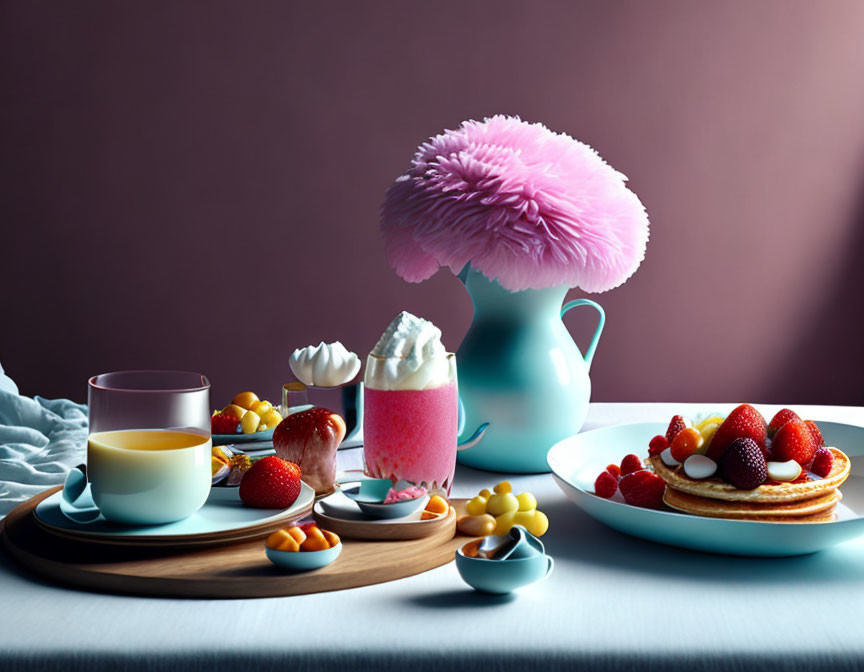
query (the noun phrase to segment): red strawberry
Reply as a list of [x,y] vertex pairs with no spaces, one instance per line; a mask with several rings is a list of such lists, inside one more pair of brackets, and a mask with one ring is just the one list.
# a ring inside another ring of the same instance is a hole
[[649,443],[649,455],[652,456],[658,455],[669,446],[669,444],[665,436],[661,435],[656,435]]
[[767,428],[765,420],[761,414],[752,406],[748,404],[741,404],[730,413],[717,430],[712,439],[706,454],[709,458],[719,463],[728,447],[736,438],[752,438],[764,453],[766,449]]
[[800,421],[801,419],[795,412],[787,408],[784,408],[777,412],[768,425],[768,436],[772,438],[778,429],[788,422],[793,421]]
[[641,459],[636,454],[627,454],[621,463],[621,472],[622,476],[644,469]]
[[616,464],[609,464],[606,469],[616,480],[620,479],[621,475],[621,468]]
[[242,502],[248,507],[280,509],[289,507],[296,501],[301,489],[301,474],[300,469],[297,465],[274,456],[269,456],[256,461],[244,475],[240,484],[239,493]]
[[810,464],[818,447],[807,424],[801,421],[796,422],[790,422],[782,426],[777,432],[772,443],[773,461],[779,461],[796,460],[803,468]]
[[232,434],[236,433],[239,422],[236,417],[223,412],[219,412],[211,416],[211,434]]
[[626,502],[630,505],[647,508],[663,508],[663,496],[665,489],[665,484],[664,480],[652,472],[645,470],[640,470],[627,475],[619,482],[619,488]]
[[816,450],[810,471],[823,478],[827,477],[830,473],[833,467],[834,459],[833,453],[826,447],[822,446]]
[[680,415],[674,415],[671,420],[664,437],[670,446],[675,437],[682,430],[686,428],[686,424],[683,417]]
[[596,478],[594,486],[596,495],[605,498],[610,498],[614,495],[618,488],[618,480],[608,471],[604,471]]
[[819,446],[826,446],[825,441],[823,437],[819,428],[815,422],[811,420],[807,420],[805,423],[809,429],[812,436],[818,447]]

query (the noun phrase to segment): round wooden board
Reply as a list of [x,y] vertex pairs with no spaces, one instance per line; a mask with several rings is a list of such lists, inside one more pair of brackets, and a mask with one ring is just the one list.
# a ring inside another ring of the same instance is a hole
[[344,539],[390,541],[419,539],[439,534],[442,528],[455,529],[456,519],[456,512],[452,505],[447,515],[438,518],[424,521],[418,520],[407,521],[391,520],[350,520],[328,515],[317,504],[313,509],[313,517],[320,527],[332,531]]
[[414,575],[453,561],[455,550],[468,539],[455,536],[455,516],[450,525],[440,527],[436,533],[421,539],[398,541],[364,541],[345,539],[340,557],[329,566],[311,572],[288,574],[271,564],[265,556],[263,537],[252,541],[214,548],[190,550],[111,547],[64,539],[50,534],[35,523],[32,511],[39,502],[58,489],[53,488],[16,507],[2,522],[3,545],[9,555],[27,570],[57,582],[102,592],[199,598],[244,598],[285,596],[338,590],[385,582]]

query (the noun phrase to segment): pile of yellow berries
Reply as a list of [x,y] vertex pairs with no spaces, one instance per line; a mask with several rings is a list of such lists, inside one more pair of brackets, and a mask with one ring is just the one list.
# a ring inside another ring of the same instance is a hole
[[246,391],[236,395],[229,405],[222,409],[221,413],[229,415],[238,419],[242,433],[248,434],[275,428],[283,419],[278,410],[268,401],[259,399],[255,393]]
[[521,525],[534,536],[542,536],[548,530],[549,524],[547,516],[537,509],[537,500],[531,492],[524,492],[518,495],[513,495],[511,483],[504,481],[494,486],[492,493],[487,489],[482,490],[479,494],[467,502],[466,509],[467,515],[460,518],[457,522],[458,531],[471,536],[504,535],[515,525]]

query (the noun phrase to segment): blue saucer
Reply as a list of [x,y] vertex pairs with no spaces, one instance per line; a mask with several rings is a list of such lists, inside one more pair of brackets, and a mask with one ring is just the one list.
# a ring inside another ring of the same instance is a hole
[[422,507],[428,499],[426,495],[422,495],[414,499],[404,500],[386,504],[380,499],[376,501],[360,494],[360,485],[349,488],[343,488],[342,492],[356,504],[364,514],[374,518],[387,519],[402,518],[410,515]]

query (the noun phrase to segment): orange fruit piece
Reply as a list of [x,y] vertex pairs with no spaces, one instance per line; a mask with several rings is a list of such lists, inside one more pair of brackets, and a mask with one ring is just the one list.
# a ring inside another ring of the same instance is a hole
[[307,536],[305,532],[299,526],[293,526],[286,529],[287,533],[295,539],[298,544],[302,544],[306,540]]
[[326,550],[331,547],[322,531],[317,526],[308,528],[306,539],[300,546],[300,551],[315,551]]
[[300,543],[285,528],[272,533],[267,539],[266,546],[274,550],[296,552],[300,550]]
[[438,495],[433,495],[430,499],[421,515],[421,520],[425,520],[438,517],[439,516],[445,514],[449,511],[449,504],[446,499]]
[[689,457],[700,449],[704,444],[704,438],[699,430],[693,427],[682,429],[675,437],[671,446],[671,451],[672,457],[679,462],[683,462]]
[[322,532],[329,545],[330,549],[340,543],[340,539],[338,535],[328,530],[322,530]]

